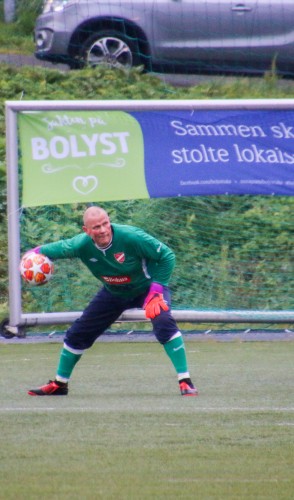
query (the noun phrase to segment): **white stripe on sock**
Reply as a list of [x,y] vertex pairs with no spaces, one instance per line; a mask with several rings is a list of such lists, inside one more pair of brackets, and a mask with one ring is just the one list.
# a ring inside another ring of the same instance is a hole
[[74,349],[70,347],[64,343],[63,347],[70,352],[77,355],[83,354],[84,350]]
[[69,379],[67,378],[62,377],[58,375],[56,375],[55,380],[59,382],[66,383],[67,383]]
[[189,372],[184,372],[186,373],[178,373],[178,380],[180,381],[187,378],[190,378],[190,376]]
[[175,339],[175,338],[182,337],[182,335],[180,331],[179,331],[173,335],[169,340],[168,342],[169,342]]

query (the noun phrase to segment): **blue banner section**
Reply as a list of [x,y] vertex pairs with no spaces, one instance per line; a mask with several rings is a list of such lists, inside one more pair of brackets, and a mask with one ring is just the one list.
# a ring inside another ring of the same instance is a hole
[[273,111],[255,110],[180,111],[171,109],[166,111],[131,112],[141,126],[144,140],[145,174],[147,187],[150,197],[166,197],[228,194],[235,195],[249,194],[254,195],[294,195],[294,110]]

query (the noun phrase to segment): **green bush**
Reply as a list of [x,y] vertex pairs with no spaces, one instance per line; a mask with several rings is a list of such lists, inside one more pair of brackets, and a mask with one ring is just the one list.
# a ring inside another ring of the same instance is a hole
[[33,31],[36,17],[38,16],[42,9],[43,1],[41,0],[18,0],[17,5],[16,18],[18,27],[22,35],[30,35]]
[[[43,3],[43,0],[18,0],[15,5],[16,9],[14,22],[17,26],[18,35],[30,35],[33,31],[35,20],[41,11]],[[4,22],[4,0],[0,0],[0,22]]]

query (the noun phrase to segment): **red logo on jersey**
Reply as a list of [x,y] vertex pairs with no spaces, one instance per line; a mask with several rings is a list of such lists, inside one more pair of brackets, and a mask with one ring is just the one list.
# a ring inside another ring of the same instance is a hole
[[122,284],[129,283],[131,280],[129,276],[102,276],[102,279],[106,282],[112,285],[118,285]]
[[117,262],[122,263],[120,264],[124,263],[125,259],[125,255],[124,252],[121,252],[114,254],[114,256]]

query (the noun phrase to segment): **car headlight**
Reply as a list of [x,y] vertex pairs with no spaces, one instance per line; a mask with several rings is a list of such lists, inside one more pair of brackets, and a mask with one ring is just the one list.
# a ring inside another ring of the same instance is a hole
[[65,5],[67,4],[69,0],[45,0],[43,8],[43,13],[54,12],[60,11],[64,9]]

